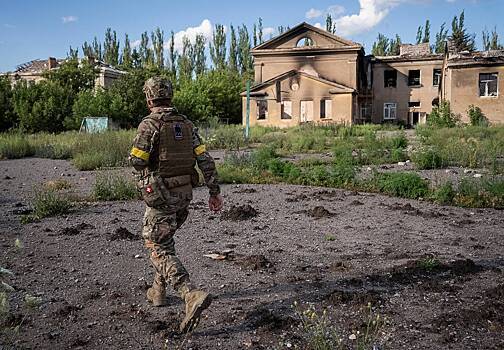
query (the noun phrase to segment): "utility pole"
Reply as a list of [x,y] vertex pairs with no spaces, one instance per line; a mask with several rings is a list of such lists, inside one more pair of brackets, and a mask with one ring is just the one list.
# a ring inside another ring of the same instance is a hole
[[245,135],[245,139],[248,141],[250,134],[250,85],[251,85],[249,80],[247,80],[246,87],[246,120]]

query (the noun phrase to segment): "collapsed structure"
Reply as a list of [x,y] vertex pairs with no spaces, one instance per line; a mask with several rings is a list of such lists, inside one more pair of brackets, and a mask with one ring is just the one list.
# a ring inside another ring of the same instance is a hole
[[[18,66],[14,72],[4,74],[9,77],[12,83],[15,83],[22,80],[36,83],[44,79],[45,72],[57,69],[67,60],[61,59],[57,59],[53,57],[50,57],[46,60],[33,60]],[[97,72],[97,75],[95,81],[95,87],[107,88],[111,86],[114,81],[124,74],[126,74],[126,72],[116,69],[106,63],[88,58],[95,68]]]
[[[442,100],[450,101],[453,113],[459,113],[466,122],[466,111],[470,105],[478,106],[492,123],[504,123],[504,98],[499,96],[499,90],[503,90],[504,60],[504,51],[452,53],[448,48],[446,54],[432,54],[428,43],[417,45],[401,45],[400,55],[382,57],[366,56],[362,46],[305,23],[301,24],[253,49],[255,81],[250,90],[250,125],[287,127],[309,122],[320,123],[335,122],[348,124],[392,122],[412,126],[426,122],[427,114]],[[247,94],[243,91],[243,124],[247,122]]]

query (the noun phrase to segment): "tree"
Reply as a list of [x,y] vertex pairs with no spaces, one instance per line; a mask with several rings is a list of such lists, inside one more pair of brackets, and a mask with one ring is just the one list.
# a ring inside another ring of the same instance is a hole
[[256,23],[254,23],[253,28],[253,47],[256,47],[258,44],[257,31],[257,27]]
[[390,39],[389,41],[388,50],[386,54],[388,56],[396,56],[400,55],[400,47],[402,43],[400,36],[397,33],[395,39]]
[[188,81],[192,79],[192,75],[194,67],[194,52],[192,44],[186,36],[184,36],[183,41],[182,53],[178,57],[178,73],[177,75],[180,82]]
[[416,43],[417,45],[421,43],[422,43],[423,37],[423,27],[421,26],[419,26],[417,30],[416,39]]
[[171,73],[174,78],[176,77],[177,65],[177,53],[175,49],[175,47],[174,32],[172,30],[169,48],[169,55],[170,67]]
[[485,29],[482,33],[483,49],[484,51],[495,50],[500,50],[504,49],[504,47],[499,41],[499,37],[496,28],[494,28],[490,34],[486,28]]
[[121,65],[123,69],[129,69],[133,68],[133,61],[131,47],[129,38],[128,34],[125,34],[125,38],[124,45],[121,58]]
[[113,66],[117,66],[119,62],[119,41],[117,40],[117,36],[116,31],[112,31],[111,28],[107,28],[105,35],[104,46],[104,51],[103,56],[104,62]]
[[263,26],[262,19],[263,18],[259,17],[258,22],[258,43],[261,44],[264,42],[263,39]]
[[247,27],[243,24],[238,31],[239,35],[238,44],[238,64],[240,69],[240,73],[245,76],[245,80],[253,74],[253,62],[251,52],[251,48],[250,39]]
[[132,67],[136,69],[141,68],[142,64],[142,60],[141,56],[136,48],[134,48],[132,52]]
[[100,42],[98,40],[96,36],[95,35],[92,46],[93,50],[93,55],[92,55],[95,59],[100,61],[103,60],[102,51],[102,46]]
[[94,57],[94,53],[93,48],[87,41],[85,41],[82,46],[82,50],[84,57],[90,58],[88,57]]
[[71,45],[69,48],[69,52],[67,54],[67,58],[71,60],[78,60],[78,48],[74,49],[73,49]]
[[228,64],[231,70],[236,71],[238,71],[238,45],[236,36],[236,32],[232,24],[230,27],[230,43],[229,47]]
[[333,22],[332,16],[331,14],[327,14],[326,19],[326,31],[328,31],[330,33],[334,34],[336,30],[335,24]]
[[86,117],[109,117],[123,127],[128,125],[128,117],[124,109],[125,105],[120,95],[116,94],[109,90],[105,90],[100,88],[95,91],[91,90],[86,90],[82,91],[78,94],[72,107],[72,114],[66,117],[63,122],[66,129],[77,129],[80,127],[82,120]]
[[459,17],[455,16],[452,22],[452,34],[449,38],[456,52],[467,51],[471,52],[476,50],[475,43],[475,34],[468,34],[464,24],[465,18],[465,13],[466,12],[462,11]]
[[84,62],[81,66],[77,60],[69,60],[60,65],[58,69],[48,71],[43,75],[46,79],[59,85],[70,91],[74,95],[83,90],[91,89],[95,86],[96,72],[94,67],[88,62]]
[[147,33],[148,32],[145,32],[141,34],[141,40],[139,49],[139,53],[141,58],[142,67],[153,67],[154,65],[154,55],[151,48],[149,46],[149,37]]
[[151,35],[153,50],[155,61],[155,66],[159,68],[163,68],[164,66],[164,32],[158,27],[155,31],[151,33]]
[[379,33],[377,39],[374,43],[372,49],[372,55],[377,56],[386,56],[389,51],[389,39],[383,34]]
[[445,46],[448,36],[448,29],[445,28],[446,24],[447,23],[443,23],[440,28],[440,30],[436,35],[436,39],[435,43],[431,48],[432,51],[438,54],[444,53],[445,51]]
[[4,131],[15,126],[17,122],[16,114],[14,113],[14,109],[12,103],[12,87],[9,78],[6,76],[0,76],[0,131]]
[[426,20],[425,26],[424,29],[424,33],[422,41],[422,43],[430,43],[430,35],[431,25],[429,20]]
[[280,35],[289,30],[290,29],[287,25],[287,27],[282,26],[278,26],[277,29],[279,35]]
[[210,51],[211,57],[213,64],[216,69],[222,69],[225,67],[226,59],[226,35],[224,30],[224,26],[220,24],[216,24],[213,36],[212,42],[210,45]]
[[193,52],[194,58],[194,70],[196,75],[198,76],[202,74],[206,71],[206,62],[205,47],[206,41],[205,37],[201,34],[197,34],[193,48],[194,54]]
[[446,127],[450,128],[455,127],[459,124],[460,120],[460,116],[455,114],[451,110],[450,103],[447,101],[441,101],[440,106],[434,106],[431,113],[427,117],[427,123],[429,126],[440,127]]

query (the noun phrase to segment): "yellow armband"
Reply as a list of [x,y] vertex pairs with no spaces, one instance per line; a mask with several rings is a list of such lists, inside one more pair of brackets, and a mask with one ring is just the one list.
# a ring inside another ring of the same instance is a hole
[[146,161],[148,161],[150,156],[150,154],[138,148],[134,147],[133,147],[130,153],[130,155],[143,160]]
[[197,157],[198,156],[206,152],[206,146],[204,145],[200,145],[198,146],[194,149],[194,153]]

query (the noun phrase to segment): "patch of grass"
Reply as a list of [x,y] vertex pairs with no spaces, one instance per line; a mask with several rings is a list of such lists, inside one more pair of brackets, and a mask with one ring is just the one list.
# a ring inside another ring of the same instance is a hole
[[418,267],[426,271],[430,272],[434,270],[440,266],[440,261],[436,258],[432,256],[427,256],[417,261],[416,263]]
[[328,241],[335,241],[336,239],[336,237],[330,234],[326,234],[325,236],[325,240]]
[[412,160],[415,164],[418,169],[436,169],[444,167],[444,162],[440,152],[434,149],[421,150],[423,151],[415,152],[412,156]]
[[133,182],[124,178],[125,177],[117,174],[111,174],[101,173],[97,174],[92,193],[95,200],[103,201],[128,200],[138,198],[138,192]]
[[37,309],[42,303],[42,299],[38,297],[33,296],[29,294],[26,294],[24,300],[24,305],[29,309]]
[[479,181],[472,179],[464,178],[460,183],[456,194],[453,200],[453,204],[463,207],[489,207],[499,209],[504,209],[504,179],[487,179]]
[[15,133],[7,133],[5,134],[0,134],[0,159],[15,159],[33,156],[35,152],[29,142],[26,135]]
[[432,197],[432,199],[436,202],[440,204],[447,205],[452,204],[455,197],[456,193],[451,182],[446,182],[434,190]]
[[62,215],[69,213],[72,206],[72,202],[67,197],[52,190],[42,189],[37,189],[35,192],[35,196],[32,205],[33,211],[31,214],[23,216],[21,219],[21,223],[27,223],[47,217]]
[[64,179],[59,179],[50,181],[44,183],[44,187],[48,190],[57,191],[69,189],[72,187],[72,184],[68,181]]
[[415,199],[428,197],[429,191],[428,182],[415,173],[407,172],[396,172],[394,173],[375,173],[372,179],[368,181],[366,185],[372,190],[398,197]]

